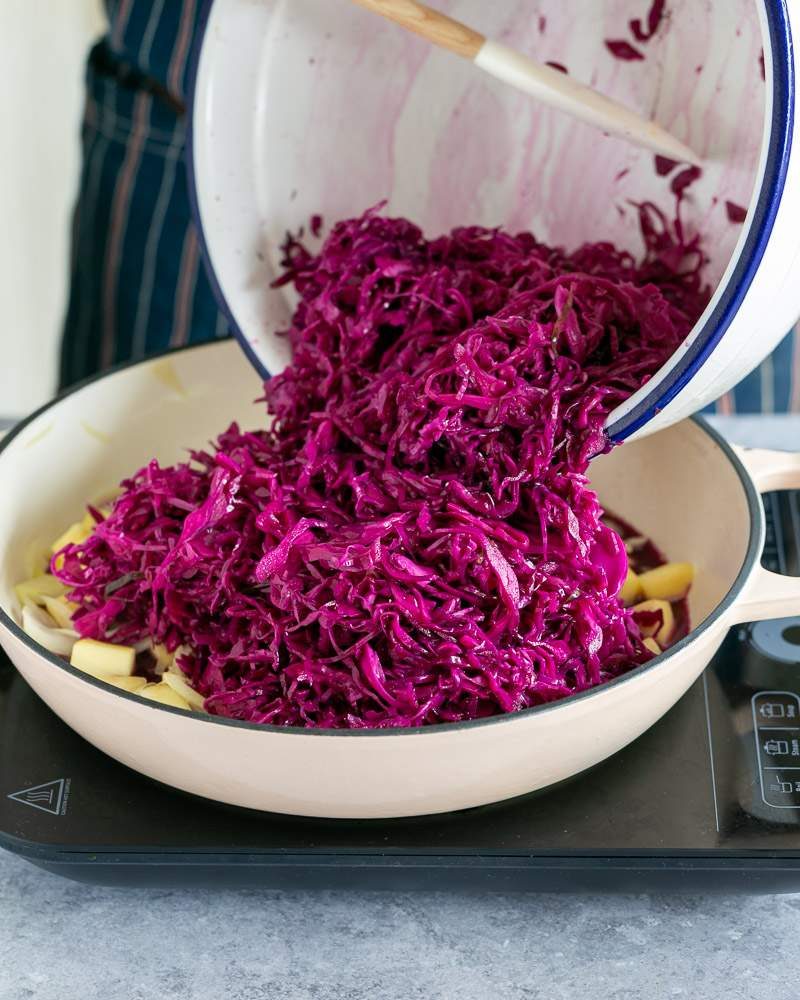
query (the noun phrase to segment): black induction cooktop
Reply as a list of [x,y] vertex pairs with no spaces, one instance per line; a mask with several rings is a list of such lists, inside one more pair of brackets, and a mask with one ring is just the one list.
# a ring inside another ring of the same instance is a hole
[[[285,888],[630,891],[667,890],[800,891],[800,617],[732,629],[710,668],[668,715],[633,744],[599,766],[558,787],[503,804],[434,817],[385,821],[322,821],[251,812],[215,804],[163,787],[110,760],[72,732],[36,697],[7,661],[0,661],[0,845],[43,868],[74,879],[112,885],[190,885]],[[800,510],[797,493],[780,493],[766,497],[770,526],[764,564],[785,573],[799,575]]]

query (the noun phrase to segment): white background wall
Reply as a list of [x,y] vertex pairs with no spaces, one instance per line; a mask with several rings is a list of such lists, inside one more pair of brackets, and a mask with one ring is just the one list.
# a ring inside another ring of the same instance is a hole
[[0,418],[20,416],[46,399],[55,387],[57,347],[65,301],[68,260],[68,230],[77,181],[83,70],[88,47],[103,28],[100,0],[0,0],[0,305]]

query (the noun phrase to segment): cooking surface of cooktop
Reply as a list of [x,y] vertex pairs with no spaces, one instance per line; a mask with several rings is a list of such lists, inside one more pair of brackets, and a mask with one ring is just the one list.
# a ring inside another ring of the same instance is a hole
[[[0,661],[0,844],[41,866],[74,878],[111,884],[191,884],[300,887],[624,890],[724,888],[755,891],[800,890],[800,618],[734,628],[707,672],[657,725],[613,758],[561,786],[503,804],[435,817],[385,821],[324,821],[256,813],[213,804],[153,783],[101,754],[56,718],[5,660]],[[772,569],[799,576],[800,510],[797,493],[768,495],[769,534],[764,560]]]

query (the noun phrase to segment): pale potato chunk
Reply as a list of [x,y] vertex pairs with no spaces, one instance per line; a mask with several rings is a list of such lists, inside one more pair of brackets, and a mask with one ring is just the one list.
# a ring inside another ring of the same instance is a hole
[[123,677],[109,677],[101,678],[110,685],[132,693],[138,692],[148,684],[146,678],[137,676]]
[[134,671],[136,654],[134,647],[111,644],[90,639],[80,639],[73,648],[70,663],[75,667],[101,679],[111,676],[131,676]]
[[53,597],[45,595],[43,598],[43,603],[47,611],[60,628],[69,629],[73,628],[72,616],[77,609],[78,605],[67,600],[65,596]]
[[21,605],[28,603],[43,605],[45,597],[58,597],[64,594],[66,589],[62,583],[53,575],[45,573],[15,585],[15,593]]
[[174,654],[168,652],[165,646],[161,644],[152,644],[151,651],[161,672],[171,667],[174,661]]
[[655,655],[659,655],[662,651],[660,647],[656,641],[651,637],[647,637],[643,639],[643,644],[649,651]]
[[87,538],[93,532],[97,524],[93,515],[87,511],[80,523],[81,528],[87,533]]
[[[88,526],[85,517],[81,522],[77,522],[73,524],[60,536],[54,541],[51,547],[52,554],[55,554],[69,544],[79,544],[87,539],[91,533],[92,527]],[[94,521],[91,518],[93,526]]]
[[633,570],[629,568],[624,582],[619,595],[620,601],[627,607],[636,603],[643,595],[639,577]]
[[671,604],[665,600],[650,599],[636,605],[631,609],[635,614],[639,612],[662,612],[662,626],[640,626],[641,631],[644,638],[654,638],[662,649],[667,645],[675,627],[675,618]]
[[166,683],[161,682],[156,684],[149,684],[139,690],[139,694],[144,698],[166,705],[190,711],[190,706],[187,701],[183,698]]
[[176,667],[172,667],[163,674],[162,678],[162,682],[168,685],[181,697],[186,701],[191,708],[198,711],[203,710],[205,699],[189,685],[181,671]]
[[642,593],[645,599],[656,599],[668,601],[679,600],[685,596],[694,579],[694,568],[692,563],[668,563],[643,573],[639,577]]
[[150,650],[156,662],[156,673],[161,674],[168,670],[175,670],[182,676],[182,672],[177,663],[178,658],[190,654],[190,648],[185,645],[179,645],[173,652],[169,652],[163,644],[155,644],[151,642]]
[[49,546],[38,540],[30,543],[26,548],[24,555],[24,562],[26,578],[32,578],[46,574],[49,568],[51,554]]

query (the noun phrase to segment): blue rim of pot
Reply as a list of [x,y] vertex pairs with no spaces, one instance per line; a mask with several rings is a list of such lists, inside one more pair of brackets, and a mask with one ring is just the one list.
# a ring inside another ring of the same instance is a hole
[[605,429],[611,441],[621,442],[643,427],[672,401],[694,379],[728,330],[750,287],[764,256],[785,188],[791,151],[794,122],[795,76],[791,27],[786,0],[761,0],[771,48],[773,98],[769,140],[763,179],[753,211],[751,224],[732,274],[713,310],[705,319],[690,347],[668,375],[630,411]]

